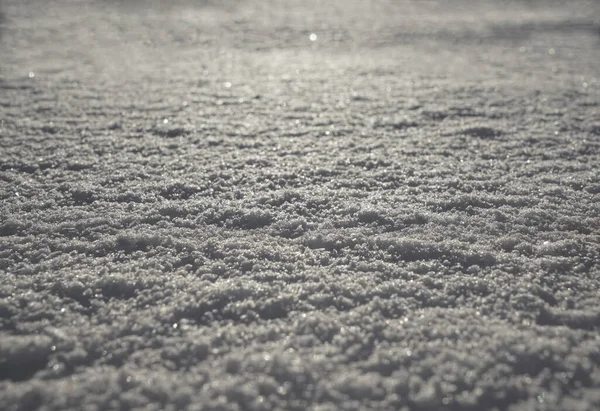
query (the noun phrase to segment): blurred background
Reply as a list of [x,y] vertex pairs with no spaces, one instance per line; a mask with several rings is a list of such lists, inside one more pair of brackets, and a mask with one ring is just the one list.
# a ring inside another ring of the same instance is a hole
[[[548,56],[576,59],[594,65],[600,43],[600,2],[581,0],[572,2],[527,0],[515,1],[479,1],[333,0],[329,1],[237,0],[222,1],[210,0],[1,0],[0,23],[2,28],[0,73],[5,76],[22,75],[33,71],[82,76],[87,75],[127,76],[166,75],[174,70],[201,70],[209,65],[215,70],[234,72],[255,64],[269,64],[302,54],[304,58],[318,55],[337,55],[347,59],[363,60],[373,53],[388,56],[421,70],[456,68],[457,73],[467,68],[480,57],[487,61],[502,58],[502,54],[515,52],[544,64]],[[258,55],[272,63],[254,61]]]

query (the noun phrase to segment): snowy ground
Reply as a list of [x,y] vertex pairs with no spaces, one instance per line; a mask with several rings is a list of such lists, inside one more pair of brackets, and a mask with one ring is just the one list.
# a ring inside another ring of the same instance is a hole
[[600,3],[536,1],[232,0],[228,1],[0,0],[0,402],[2,410],[267,410],[271,409],[320,410],[412,409],[417,410],[599,410],[600,404]]

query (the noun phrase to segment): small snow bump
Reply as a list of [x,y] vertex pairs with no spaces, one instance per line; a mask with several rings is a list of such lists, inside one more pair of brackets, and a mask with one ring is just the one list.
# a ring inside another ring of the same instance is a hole
[[490,127],[480,126],[476,127],[470,127],[462,130],[462,134],[467,135],[484,139],[488,139],[492,138],[497,137],[503,134],[501,131]]

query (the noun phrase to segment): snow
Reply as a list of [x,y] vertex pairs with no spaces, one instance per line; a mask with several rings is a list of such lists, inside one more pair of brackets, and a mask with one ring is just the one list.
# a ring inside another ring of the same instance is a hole
[[206,410],[337,409],[466,410],[596,409],[600,407],[599,305],[600,217],[599,47],[596,1],[577,0],[566,5],[539,1],[475,2],[365,1],[147,1],[54,0],[46,2],[7,0],[0,3],[0,403],[7,411],[90,409]]

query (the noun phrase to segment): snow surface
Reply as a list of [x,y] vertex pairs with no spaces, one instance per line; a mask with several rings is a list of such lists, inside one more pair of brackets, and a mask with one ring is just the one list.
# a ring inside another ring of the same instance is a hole
[[3,0],[0,4],[0,399],[2,410],[380,410],[600,410],[600,2],[486,1],[233,0],[229,1]]

